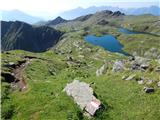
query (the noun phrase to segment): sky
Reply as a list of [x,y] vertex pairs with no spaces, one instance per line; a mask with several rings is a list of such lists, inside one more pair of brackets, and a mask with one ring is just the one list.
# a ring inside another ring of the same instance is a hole
[[6,11],[13,10],[19,10],[34,16],[46,17],[47,16],[56,16],[61,13],[65,11],[79,7],[88,8],[86,7],[95,6],[113,6],[125,8],[126,8],[145,7],[153,5],[159,5],[159,0],[0,0],[0,10],[8,10]]

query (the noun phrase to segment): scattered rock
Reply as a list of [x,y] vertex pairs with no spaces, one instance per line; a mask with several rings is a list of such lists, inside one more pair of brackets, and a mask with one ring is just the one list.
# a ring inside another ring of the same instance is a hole
[[156,72],[160,72],[160,66],[157,66],[155,69]]
[[128,60],[129,58],[129,61],[132,61],[136,59],[132,56],[129,56]]
[[108,68],[107,64],[104,64],[101,68],[96,71],[96,75],[99,76],[106,73]]
[[131,75],[124,80],[128,81],[133,80],[134,79],[136,75],[134,74],[132,75]]
[[144,71],[149,68],[150,64],[150,59],[145,58],[137,56],[136,55],[135,59],[131,64],[131,70],[140,70]]
[[150,59],[145,58],[137,56],[135,58],[135,62],[140,65],[146,64],[150,63]]
[[129,76],[124,75],[123,77],[122,75],[122,80],[124,80]]
[[141,85],[144,84],[144,80],[140,80],[136,82],[139,82],[137,83]]
[[152,58],[157,59],[160,54],[160,53],[157,48],[151,48],[150,50],[145,52],[144,55],[146,58]]
[[131,55],[136,56],[138,55],[137,52],[132,52],[134,53]]
[[67,56],[67,61],[73,61],[73,58],[71,56]]
[[160,87],[160,80],[157,84],[158,87]]
[[145,83],[148,85],[152,84],[153,82],[153,80],[149,80]]
[[158,63],[160,64],[160,59],[158,59]]
[[67,85],[64,89],[64,90],[67,94],[69,96],[73,97],[74,101],[80,106],[81,110],[86,110],[84,111],[88,112],[92,117],[98,109],[100,109],[101,102],[93,95],[94,93],[93,94],[93,90],[90,86],[90,85],[84,82],[80,82],[79,80],[74,80],[72,83],[68,84]]
[[145,81],[143,77],[142,77],[136,82],[139,82],[137,83],[141,85],[144,84],[144,80]]
[[151,64],[147,63],[144,63],[140,65],[141,69],[147,70],[145,69],[149,68],[149,65]]
[[109,23],[109,22],[103,19],[104,20],[99,21],[97,24],[101,25],[105,25]]
[[154,92],[154,88],[144,87],[144,91],[147,93],[151,93]]
[[116,61],[113,66],[113,67],[112,71],[116,72],[124,70],[124,63],[121,61]]

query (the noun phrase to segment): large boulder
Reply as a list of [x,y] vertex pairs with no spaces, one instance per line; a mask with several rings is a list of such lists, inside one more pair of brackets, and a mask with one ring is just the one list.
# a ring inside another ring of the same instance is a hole
[[80,106],[81,110],[84,110],[92,116],[93,116],[98,109],[100,109],[101,102],[93,95],[93,93],[94,95],[93,90],[90,86],[90,85],[84,82],[80,82],[79,80],[74,80],[72,83],[68,84],[67,85],[64,89],[64,90],[67,94],[69,96],[73,97],[74,101]]

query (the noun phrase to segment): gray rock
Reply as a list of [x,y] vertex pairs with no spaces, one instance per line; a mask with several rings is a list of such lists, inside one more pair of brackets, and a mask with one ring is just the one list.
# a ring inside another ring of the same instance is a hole
[[73,97],[74,101],[80,106],[81,110],[85,110],[87,112],[91,115],[94,115],[96,111],[100,108],[101,103],[93,94],[93,90],[90,86],[90,85],[84,82],[80,82],[79,80],[74,80],[72,83],[68,84],[67,85],[64,89],[64,90],[67,94],[69,96]]
[[153,80],[147,80],[146,84],[149,85],[153,83]]
[[151,93],[155,91],[154,88],[144,87],[144,91],[147,93]]
[[108,68],[107,64],[104,64],[101,68],[96,71],[96,75],[99,76],[106,73]]
[[9,62],[8,64],[12,66],[12,65],[16,64],[13,62]]
[[113,66],[112,71],[116,72],[124,70],[124,63],[121,61],[116,61]]
[[160,72],[160,66],[157,66],[155,69],[156,72]]
[[137,52],[132,52],[134,53],[131,55],[136,56],[138,55]]
[[135,60],[136,64],[140,65],[147,64],[147,65],[150,64],[150,59],[145,58],[137,56],[136,55]]
[[133,80],[136,76],[134,73],[133,75],[131,75],[124,80],[128,81]]
[[158,87],[160,87],[160,80],[157,84]]
[[147,69],[148,67],[149,69],[150,63],[150,59],[145,58],[137,56],[136,55],[135,59],[131,64],[131,70],[142,70],[143,71]]
[[137,81],[139,85],[140,83],[140,85],[144,84],[145,80],[145,78],[143,77],[139,77],[141,78]]
[[140,80],[136,82],[139,82],[137,83],[141,85],[144,84],[144,80]]
[[144,56],[147,58],[156,58],[154,59],[158,58],[159,54],[160,56],[160,53],[157,48],[151,48],[150,50],[145,52]]
[[150,64],[148,63],[144,63],[140,65],[141,69],[147,70],[145,69],[149,68]]
[[158,60],[158,64],[160,64],[160,57]]
[[123,77],[122,75],[122,80],[124,80],[129,76],[124,75]]

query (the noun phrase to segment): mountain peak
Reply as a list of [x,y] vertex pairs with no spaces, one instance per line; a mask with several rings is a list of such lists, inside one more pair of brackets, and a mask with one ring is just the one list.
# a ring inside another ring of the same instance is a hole
[[48,21],[47,25],[57,25],[58,24],[67,22],[67,20],[63,19],[63,18],[59,16],[53,20],[49,21]]

